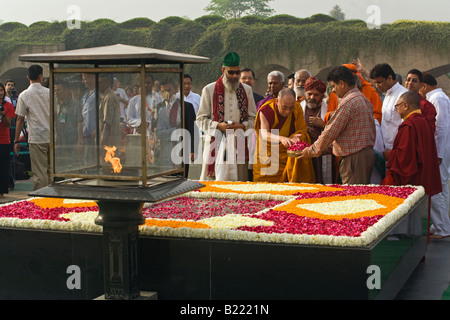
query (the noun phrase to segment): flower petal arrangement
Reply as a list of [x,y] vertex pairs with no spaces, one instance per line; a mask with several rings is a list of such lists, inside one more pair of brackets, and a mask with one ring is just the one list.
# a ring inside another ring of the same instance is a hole
[[[405,215],[425,195],[424,188],[420,186],[402,186],[398,187],[373,185],[327,185],[296,183],[264,183],[242,182],[201,181],[206,187],[157,203],[146,203],[142,213],[145,218],[145,223],[139,227],[139,235],[157,237],[173,237],[297,244],[358,247],[369,245],[391,226]],[[98,207],[94,201],[50,198],[33,198],[0,206],[0,227],[39,229],[102,233],[102,227],[95,224],[94,220],[98,214]]]

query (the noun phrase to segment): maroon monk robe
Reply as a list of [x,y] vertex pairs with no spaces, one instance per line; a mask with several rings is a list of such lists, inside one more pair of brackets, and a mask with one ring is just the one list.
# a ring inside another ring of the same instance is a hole
[[442,191],[438,159],[434,135],[432,130],[432,126],[425,116],[420,113],[411,113],[403,122],[399,127],[398,132],[394,141],[393,148],[389,153],[387,166],[388,170],[386,180],[391,181],[385,184],[404,185],[419,185],[423,186],[427,195],[432,196]]
[[436,116],[437,114],[436,109],[433,104],[421,96],[419,96],[420,98],[420,109],[425,118],[429,120],[432,127],[433,133],[434,135],[436,128]]

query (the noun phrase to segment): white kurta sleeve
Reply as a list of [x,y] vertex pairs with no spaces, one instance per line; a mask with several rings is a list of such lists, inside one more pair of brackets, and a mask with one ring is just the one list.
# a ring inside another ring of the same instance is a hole
[[140,96],[134,96],[130,101],[127,110],[127,117],[129,125],[133,128],[135,128],[139,127],[141,123],[140,106]]
[[435,107],[437,112],[436,119],[436,128],[435,137],[438,156],[439,158],[443,159],[445,155],[446,148],[450,142],[450,140],[448,137],[450,133],[450,125],[449,127],[450,119],[450,101],[447,99],[443,99],[445,98],[440,96],[435,99],[434,98],[432,103]]
[[248,129],[253,129],[255,125],[256,113],[256,104],[254,99],[253,92],[251,87],[250,86],[248,90],[246,87],[246,91],[248,102],[248,120],[244,123],[246,131]]
[[214,83],[213,83],[206,86],[202,91],[201,99],[199,108],[196,119],[196,123],[199,129],[206,133],[206,134],[214,137],[216,128],[217,128],[218,122],[212,120],[213,116],[213,103]]

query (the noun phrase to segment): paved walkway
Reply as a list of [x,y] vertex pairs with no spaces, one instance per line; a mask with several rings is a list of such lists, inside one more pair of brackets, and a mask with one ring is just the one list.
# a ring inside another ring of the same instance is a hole
[[[426,253],[425,260],[419,264],[396,298],[398,300],[441,300],[443,293],[450,285],[450,238],[439,240],[431,240]],[[33,188],[33,181],[31,179],[16,181],[15,189],[11,190],[3,199],[0,199],[0,204],[10,202],[17,201],[29,198],[29,194]]]
[[26,180],[17,180],[15,183],[15,187],[13,190],[9,190],[9,194],[4,194],[4,198],[0,198],[0,204],[10,202],[17,201],[29,198],[28,194],[33,190],[33,181],[31,177],[30,179]]
[[441,300],[444,292],[450,285],[450,238],[438,240],[431,240],[428,246],[424,261],[419,264],[396,298],[398,300]]

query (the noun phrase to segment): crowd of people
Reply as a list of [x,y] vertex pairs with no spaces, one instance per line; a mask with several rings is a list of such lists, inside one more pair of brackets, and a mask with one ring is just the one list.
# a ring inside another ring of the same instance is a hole
[[[224,175],[240,181],[325,183],[404,185],[422,185],[430,199],[433,238],[450,237],[449,203],[450,143],[448,136],[450,132],[450,101],[431,74],[414,69],[407,73],[405,84],[388,63],[376,64],[369,73],[359,60],[333,68],[324,82],[302,69],[287,77],[281,72],[274,70],[267,75],[268,88],[265,97],[252,92],[252,80],[255,76],[251,69],[241,69],[239,56],[234,51],[224,56],[221,77],[203,89],[196,121],[201,131],[206,134],[200,180],[217,180],[224,169],[216,164],[221,161],[220,144],[229,142],[217,138],[219,132],[235,140],[235,145],[239,145],[237,131],[243,131],[247,140],[245,150],[234,149],[235,157],[225,168],[235,175]],[[307,147],[294,157],[286,154],[290,147],[299,142],[306,143]]]
[[[58,126],[67,126],[71,122],[73,130],[56,139],[63,145],[77,146],[77,151],[87,159],[94,155],[88,147],[96,144],[94,132],[100,122],[100,145],[123,146],[123,134],[140,134],[143,128],[152,136],[152,146],[158,146],[159,164],[173,163],[173,131],[182,127],[188,130],[191,138],[184,145],[185,154],[183,161],[187,178],[190,163],[201,163],[200,180],[219,180],[269,182],[297,182],[331,184],[335,183],[350,184],[422,185],[431,200],[432,233],[435,239],[450,236],[448,179],[450,175],[450,101],[431,74],[414,69],[408,71],[404,85],[400,76],[386,63],[377,64],[368,72],[359,60],[333,68],[324,82],[303,68],[287,76],[275,69],[267,75],[267,92],[260,94],[254,91],[255,72],[248,68],[242,68],[238,54],[230,52],[223,59],[220,78],[202,88],[201,95],[192,91],[192,77],[185,73],[182,84],[170,80],[154,79],[152,74],[145,74],[145,88],[124,85],[110,74],[99,74],[97,89],[94,74],[82,74],[83,88],[77,92],[79,104],[74,107],[66,101],[68,84],[63,81],[55,83],[55,90]],[[42,67],[31,66],[27,75],[31,85],[12,102],[7,88],[0,86],[0,98],[3,92],[0,129],[0,147],[5,145],[5,154],[0,160],[7,164],[10,160],[8,147],[13,144],[16,153],[26,119],[32,171],[36,177],[35,189],[49,184],[49,89],[42,85]],[[291,146],[301,142],[308,146],[294,157],[287,152]],[[145,90],[145,116],[146,126],[141,124],[141,92]],[[0,193],[6,193],[10,180],[6,170],[0,177],[3,183]],[[15,138],[10,142],[8,129],[15,120]],[[97,90],[100,95],[97,115],[96,97]],[[180,96],[180,84],[183,86],[184,100]]]

